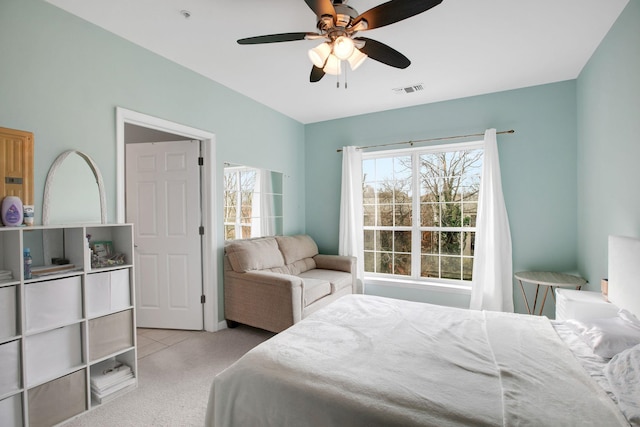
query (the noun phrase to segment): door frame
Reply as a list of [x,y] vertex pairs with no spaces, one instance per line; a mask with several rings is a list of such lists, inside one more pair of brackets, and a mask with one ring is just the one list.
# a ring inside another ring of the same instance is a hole
[[202,141],[202,156],[204,160],[201,191],[202,197],[202,221],[204,228],[204,232],[202,244],[202,269],[203,291],[206,300],[203,305],[204,327],[205,331],[214,332],[218,330],[218,320],[217,259],[215,246],[216,238],[216,231],[215,188],[215,134],[120,107],[116,107],[116,160],[117,170],[116,177],[117,223],[125,223],[125,137],[124,133],[125,123],[131,124],[185,137],[191,139]]

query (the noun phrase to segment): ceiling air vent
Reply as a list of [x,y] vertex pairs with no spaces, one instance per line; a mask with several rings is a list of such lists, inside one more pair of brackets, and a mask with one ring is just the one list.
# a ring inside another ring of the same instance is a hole
[[405,94],[412,93],[424,90],[422,83],[410,86],[401,88],[394,88],[393,91],[398,94]]

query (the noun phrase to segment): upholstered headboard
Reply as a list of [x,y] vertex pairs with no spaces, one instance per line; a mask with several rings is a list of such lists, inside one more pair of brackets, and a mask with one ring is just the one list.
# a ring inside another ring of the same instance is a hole
[[608,247],[608,299],[613,303],[619,307],[628,310],[640,318],[640,239],[620,236],[609,236]]

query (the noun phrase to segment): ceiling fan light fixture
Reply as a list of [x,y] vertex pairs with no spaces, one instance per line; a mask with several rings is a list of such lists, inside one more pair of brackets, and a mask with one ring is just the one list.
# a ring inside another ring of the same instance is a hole
[[319,68],[323,68],[331,52],[331,46],[327,43],[323,43],[308,51],[308,55],[311,61],[315,66]]
[[346,60],[353,54],[354,50],[354,44],[353,40],[349,37],[345,36],[337,37],[333,43],[333,53],[338,59],[342,60]]
[[339,75],[341,72],[341,60],[337,57],[335,55],[331,54],[327,59],[326,63],[323,69],[323,71],[327,74],[335,75]]
[[361,51],[359,49],[355,48],[352,54],[347,60],[350,66],[351,70],[355,71],[365,60],[368,56]]

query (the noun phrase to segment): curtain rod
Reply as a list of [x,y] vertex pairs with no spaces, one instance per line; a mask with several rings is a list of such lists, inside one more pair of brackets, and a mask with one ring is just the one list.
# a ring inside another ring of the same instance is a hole
[[[420,140],[399,142],[369,146],[365,146],[357,147],[359,149],[365,149],[370,148],[390,146],[404,144],[411,144],[425,142],[444,140],[465,138],[469,137],[484,136],[484,133],[477,133],[475,134],[461,135],[435,138],[425,139]],[[510,130],[496,132],[496,134],[511,134],[516,132],[512,129]],[[337,152],[342,152],[342,149],[337,149]]]

